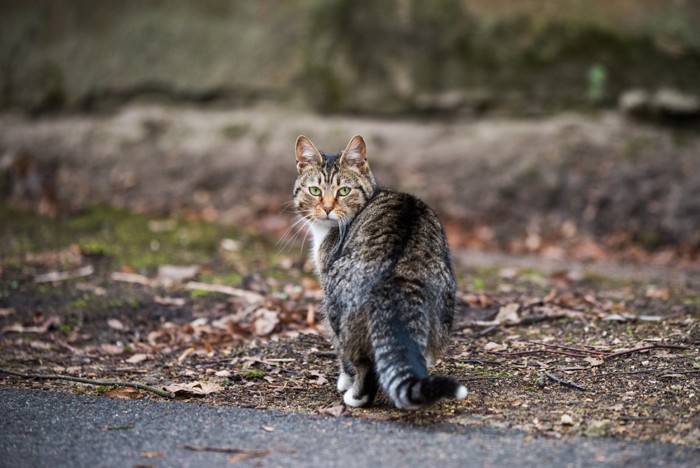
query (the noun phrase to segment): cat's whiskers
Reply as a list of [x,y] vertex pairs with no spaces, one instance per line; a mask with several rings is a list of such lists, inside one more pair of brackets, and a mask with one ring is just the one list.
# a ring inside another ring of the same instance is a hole
[[[306,216],[300,216],[300,218],[291,225],[285,232],[277,242],[276,246],[280,246],[280,244],[284,244],[279,248],[280,253],[284,251],[295,241],[302,231],[307,231],[302,242],[302,249],[305,239],[308,234],[308,225],[311,221],[310,217]],[[307,229],[299,228],[298,227],[301,223]]]

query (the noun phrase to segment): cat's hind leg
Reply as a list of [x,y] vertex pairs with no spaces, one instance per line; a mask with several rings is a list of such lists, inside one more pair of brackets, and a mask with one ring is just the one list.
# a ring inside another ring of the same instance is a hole
[[373,402],[378,389],[378,383],[376,375],[372,365],[371,361],[367,360],[357,362],[353,363],[355,373],[352,386],[345,391],[343,400],[347,406],[358,407],[370,406]]

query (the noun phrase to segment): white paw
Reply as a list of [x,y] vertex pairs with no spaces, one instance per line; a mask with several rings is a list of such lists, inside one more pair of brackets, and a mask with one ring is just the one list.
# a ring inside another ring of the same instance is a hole
[[337,384],[337,388],[339,392],[344,392],[351,388],[353,384],[353,380],[351,375],[345,372],[341,372],[338,379]]
[[361,399],[356,399],[353,394],[354,393],[352,387],[345,392],[343,400],[346,405],[354,407],[360,407],[366,404],[369,399],[369,395],[364,395]]
[[467,397],[468,393],[468,391],[466,387],[461,385],[457,390],[455,393],[455,398],[458,399],[463,399]]

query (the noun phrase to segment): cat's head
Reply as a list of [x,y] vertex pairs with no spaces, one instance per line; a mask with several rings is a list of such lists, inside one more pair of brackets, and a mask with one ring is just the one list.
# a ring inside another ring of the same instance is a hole
[[296,143],[296,156],[298,176],[295,183],[293,195],[296,209],[307,220],[331,225],[350,222],[369,200],[376,189],[376,182],[367,162],[365,142],[361,136],[355,135],[342,152],[330,155],[320,152],[310,140],[304,136],[299,136]]

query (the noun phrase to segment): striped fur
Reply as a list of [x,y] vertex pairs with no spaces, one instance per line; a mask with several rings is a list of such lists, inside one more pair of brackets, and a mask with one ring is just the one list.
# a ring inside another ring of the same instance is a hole
[[399,409],[417,409],[443,398],[465,398],[467,389],[450,377],[429,376],[428,367],[440,354],[447,343],[454,315],[455,285],[449,251],[442,226],[433,211],[421,201],[413,196],[378,187],[367,162],[365,142],[355,135],[343,152],[332,155],[322,153],[303,135],[297,141],[297,167],[299,175],[294,187],[294,199],[297,210],[309,226],[314,238],[313,257],[324,291],[325,324],[340,358],[338,390],[344,392],[344,403],[353,406],[371,406],[379,386]]

